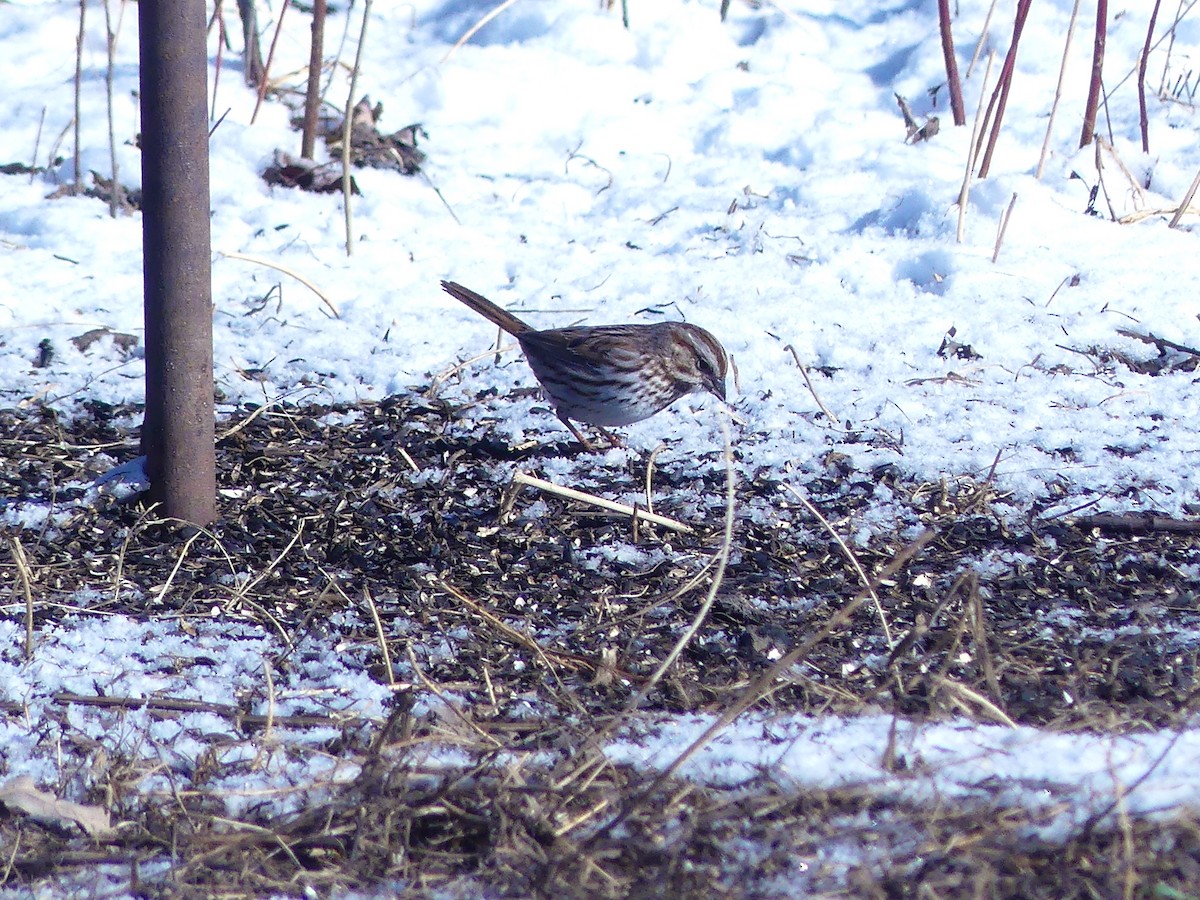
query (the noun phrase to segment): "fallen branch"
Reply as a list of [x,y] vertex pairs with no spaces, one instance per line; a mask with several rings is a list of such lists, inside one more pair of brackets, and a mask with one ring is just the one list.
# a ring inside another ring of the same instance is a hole
[[1154,345],[1160,353],[1164,353],[1168,349],[1200,357],[1200,349],[1193,348],[1167,339],[1158,337],[1150,333],[1143,334],[1129,329],[1117,328],[1118,334]]
[[1133,534],[1169,533],[1182,534],[1200,534],[1200,521],[1181,519],[1170,517],[1136,514],[1097,514],[1097,515],[1075,517],[1073,524],[1080,529],[1095,529]]

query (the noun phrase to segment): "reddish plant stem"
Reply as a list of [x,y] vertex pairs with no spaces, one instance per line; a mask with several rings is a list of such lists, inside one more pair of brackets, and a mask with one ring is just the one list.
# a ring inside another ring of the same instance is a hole
[[1095,131],[1096,117],[1100,99],[1102,71],[1106,39],[1107,9],[1107,0],[1097,0],[1097,11],[1091,79],[1080,139],[1080,148],[1085,147],[1092,141]]
[[986,150],[983,155],[979,170],[979,178],[987,178],[991,160],[998,138],[1012,81],[1019,42],[1032,0],[1019,0],[1014,20],[1012,40],[995,90],[989,103],[988,116],[990,116],[992,107],[996,107],[995,119],[992,123]]
[[1156,0],[1150,18],[1145,41],[1139,64],[1137,85],[1139,102],[1139,117],[1142,141],[1142,148],[1144,153],[1149,153],[1148,118],[1144,81],[1148,62],[1148,58],[1161,0]]
[[938,4],[941,39],[950,96],[951,109],[955,126],[965,126],[965,112],[951,29],[950,0],[939,0]]

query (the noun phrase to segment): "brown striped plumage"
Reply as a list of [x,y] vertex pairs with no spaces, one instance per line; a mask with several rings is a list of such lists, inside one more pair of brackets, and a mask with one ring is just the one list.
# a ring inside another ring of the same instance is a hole
[[570,420],[594,424],[614,446],[620,443],[604,427],[630,424],[651,416],[688,393],[706,390],[724,400],[727,358],[721,343],[704,329],[687,323],[669,322],[644,325],[583,326],[538,331],[474,291],[456,283],[442,281],[444,290],[518,339],[529,364],[560,419],[584,446],[590,446]]

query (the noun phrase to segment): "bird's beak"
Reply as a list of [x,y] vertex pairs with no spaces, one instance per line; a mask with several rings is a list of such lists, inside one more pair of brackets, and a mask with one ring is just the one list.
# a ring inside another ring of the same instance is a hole
[[715,374],[710,377],[706,378],[705,385],[708,391],[716,396],[722,401],[726,401],[726,386],[724,380]]

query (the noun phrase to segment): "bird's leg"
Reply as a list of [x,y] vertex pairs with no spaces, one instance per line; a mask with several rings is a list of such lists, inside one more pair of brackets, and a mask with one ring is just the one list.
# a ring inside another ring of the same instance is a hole
[[[596,448],[566,416],[556,411],[556,415],[570,431],[586,451],[594,451]],[[609,443],[613,448],[622,448],[624,445],[620,438],[598,425],[592,425]]]
[[598,425],[594,426],[614,448],[622,448],[624,445],[621,439],[604,428]]
[[591,451],[594,449],[590,442],[585,437],[564,414],[556,411],[556,415],[560,420],[570,431],[583,447],[586,451]]

